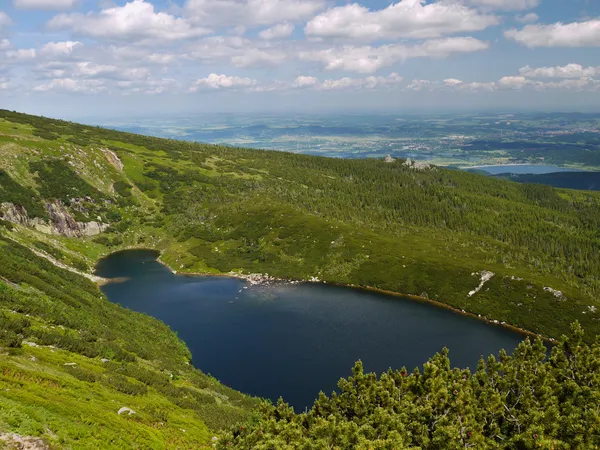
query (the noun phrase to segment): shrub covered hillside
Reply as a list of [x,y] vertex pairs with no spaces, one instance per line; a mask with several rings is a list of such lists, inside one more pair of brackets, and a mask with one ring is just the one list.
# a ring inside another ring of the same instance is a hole
[[405,369],[385,372],[379,379],[373,374],[365,374],[360,362],[353,368],[353,376],[339,383],[339,393],[327,398],[323,393],[309,412],[297,414],[281,400],[276,406],[263,404],[261,418],[236,427],[219,441],[219,449],[259,450],[334,449],[379,450],[428,449],[546,449],[550,450],[597,449],[600,445],[600,347],[599,343],[589,346],[582,343],[582,329],[576,324],[571,336],[552,349],[550,357],[546,360],[546,348],[539,339],[533,344],[528,340],[519,345],[511,357],[502,352],[497,360],[493,357],[481,361],[476,371],[452,369],[446,352],[434,356],[424,367],[409,374]]
[[94,283],[81,276],[57,267],[0,233],[0,449],[4,433],[40,437],[52,448],[81,449],[182,448],[211,448],[211,439],[219,430],[247,417],[257,401],[222,385],[212,378],[191,367],[189,351],[170,329],[155,319],[122,308],[107,301]]
[[261,418],[235,427],[219,441],[219,449],[259,450],[332,449],[380,450],[427,449],[592,449],[600,447],[600,347],[598,343],[588,346],[582,342],[583,332],[577,323],[569,338],[565,336],[546,359],[546,348],[540,340],[522,342],[511,357],[502,352],[497,360],[491,355],[487,361],[481,360],[475,372],[451,368],[447,352],[435,355],[424,367],[409,374],[405,369],[385,372],[379,379],[375,374],[365,374],[360,362],[353,368],[353,376],[339,383],[339,393],[328,397],[322,394],[309,412],[297,414],[281,400],[276,406],[263,404]]
[[464,172],[412,164],[405,161],[342,160],[270,151],[250,150],[153,138],[0,110],[0,198],[10,237],[80,271],[93,266],[98,257],[123,247],[140,246],[162,250],[162,260],[178,271],[221,273],[240,271],[297,279],[314,279],[372,287],[430,298],[457,308],[553,337],[566,333],[570,323],[579,320],[591,340],[600,330],[600,194],[596,192],[563,190],[536,184],[520,184]]

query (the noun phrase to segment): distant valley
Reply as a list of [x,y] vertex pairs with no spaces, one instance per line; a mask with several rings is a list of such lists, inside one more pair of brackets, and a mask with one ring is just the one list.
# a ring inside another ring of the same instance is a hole
[[324,156],[348,158],[382,157],[390,153],[393,157],[426,160],[437,165],[453,167],[517,163],[538,164],[550,164],[573,169],[600,170],[600,134],[598,130],[600,115],[589,113],[531,113],[397,114],[252,114],[227,114],[203,114],[187,116],[104,120],[89,118],[87,122],[125,131],[162,137],[236,146],[269,149]]

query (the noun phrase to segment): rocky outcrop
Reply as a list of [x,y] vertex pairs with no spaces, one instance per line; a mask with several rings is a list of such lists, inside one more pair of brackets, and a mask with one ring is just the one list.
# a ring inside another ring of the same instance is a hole
[[543,291],[551,293],[555,297],[560,300],[562,301],[567,300],[566,296],[561,291],[554,289],[550,287],[543,287]]
[[495,275],[493,272],[484,270],[478,273],[474,273],[471,275],[480,275],[480,284],[474,289],[467,294],[468,297],[471,297],[480,291],[483,287],[486,282],[490,280]]
[[48,234],[53,234],[71,237],[80,237],[97,235],[106,229],[108,225],[97,221],[85,222],[80,222],[76,221],[63,204],[59,201],[46,204],[49,220],[45,221],[39,218],[30,218],[25,208],[11,203],[0,203],[0,217],[13,223],[33,228]]
[[396,161],[395,160],[390,154],[387,154],[384,159],[384,162],[388,163],[392,163]]
[[137,413],[129,407],[122,407],[119,409],[117,414],[120,415],[124,413],[126,413],[129,415],[133,415]]
[[121,171],[123,170],[124,166],[122,162],[115,152],[111,150],[104,148],[102,150],[109,163],[118,170]]
[[420,171],[424,170],[433,169],[435,168],[435,166],[425,162],[413,160],[409,158],[408,157],[404,163],[405,166],[414,170]]
[[13,433],[0,433],[0,441],[3,443],[2,448],[12,449],[29,450],[48,450],[49,448],[47,444],[43,440],[39,438],[27,436],[23,436]]

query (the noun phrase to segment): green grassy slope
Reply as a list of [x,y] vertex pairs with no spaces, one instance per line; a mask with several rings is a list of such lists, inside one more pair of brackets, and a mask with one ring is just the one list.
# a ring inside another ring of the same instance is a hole
[[[555,338],[567,330],[570,323],[578,319],[592,337],[600,331],[597,296],[600,288],[600,197],[597,193],[554,189],[548,186],[513,183],[463,172],[435,168],[420,171],[399,161],[390,164],[375,160],[339,160],[284,153],[231,148],[146,137],[3,111],[0,115],[0,176],[2,200],[23,205],[31,216],[45,217],[45,203],[60,200],[79,222],[98,220],[112,225],[99,236],[75,239],[48,235],[19,225],[7,233],[25,245],[55,250],[67,265],[92,266],[97,257],[123,247],[142,246],[163,250],[162,260],[179,272],[258,272],[288,278],[321,280],[367,286],[425,297]],[[496,274],[478,293],[469,297],[484,269]],[[551,289],[563,292],[558,297]]]
[[[191,367],[189,351],[170,329],[155,319],[122,308],[107,301],[94,283],[80,276],[59,268],[8,238],[0,236],[0,393],[0,430],[27,436],[41,436],[61,448],[204,448],[217,431],[247,417],[257,401],[230,389]],[[131,408],[136,414],[117,414],[121,407]]]

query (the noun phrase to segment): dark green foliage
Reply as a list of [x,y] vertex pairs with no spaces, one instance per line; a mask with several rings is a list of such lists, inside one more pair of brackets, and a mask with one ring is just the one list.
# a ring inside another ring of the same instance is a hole
[[17,348],[21,346],[23,340],[22,336],[11,330],[0,329],[0,347]]
[[144,409],[143,412],[151,417],[153,421],[161,423],[166,423],[169,419],[169,410],[164,407],[151,406]]
[[227,429],[231,423],[237,423],[247,419],[248,415],[238,408],[227,405],[210,404],[206,404],[201,406],[196,410],[200,418],[201,417],[206,418],[205,421],[209,428],[215,430],[220,430]]
[[356,449],[453,449],[466,448],[489,449],[541,448],[554,449],[595,448],[600,444],[600,426],[597,405],[600,400],[600,344],[586,345],[582,343],[582,329],[576,325],[570,338],[563,337],[547,359],[547,350],[541,341],[521,343],[511,357],[502,351],[498,359],[492,356],[480,362],[476,371],[452,369],[447,350],[434,356],[423,368],[410,374],[404,369],[384,373],[379,378],[374,374],[364,374],[361,361],[354,366],[352,378],[339,380],[339,392],[327,397],[322,393],[309,412],[297,414],[281,400],[275,407],[266,403],[262,406],[260,419],[236,426],[219,441],[219,449],[272,449],[321,448]]
[[40,193],[45,199],[59,200],[68,205],[70,204],[73,198],[82,197],[90,197],[97,201],[104,199],[104,195],[76,174],[66,162],[62,160],[44,160],[30,163],[30,168],[32,172],[37,172],[38,177],[37,180],[40,186]]
[[148,388],[143,384],[131,381],[126,377],[122,375],[118,374],[111,374],[104,378],[103,377],[103,382],[108,385],[122,393],[130,395],[143,395],[147,394]]
[[100,376],[88,370],[82,369],[81,367],[72,365],[67,365],[69,366],[64,366],[64,370],[68,373],[81,381],[85,381],[89,383],[94,383],[100,379]]
[[112,209],[107,212],[106,216],[108,221],[111,222],[118,222],[122,220],[122,215],[119,210],[113,209]]
[[125,182],[120,180],[120,181],[115,182],[114,185],[115,192],[117,192],[120,196],[125,197],[131,197],[131,192],[132,186]]
[[82,260],[75,259],[71,259],[70,264],[76,269],[83,272],[88,272],[90,269],[88,263]]
[[4,347],[15,348],[20,347],[24,336],[28,334],[30,325],[30,321],[26,318],[15,316],[10,316],[4,313],[0,313],[0,347]]
[[169,384],[169,378],[167,375],[153,371],[145,369],[137,365],[128,364],[115,370],[118,370],[125,375],[129,377],[134,378],[143,383],[149,386],[159,387],[163,387]]
[[42,241],[34,241],[33,243],[35,247],[52,256],[59,260],[64,258],[64,254],[59,250],[52,246]]
[[100,235],[100,236],[94,238],[93,241],[94,242],[95,242],[102,245],[110,245],[110,241],[108,237],[104,235]]
[[4,227],[6,229],[10,231],[12,231],[15,227],[12,223],[6,220],[0,219],[0,227]]
[[47,214],[42,201],[38,194],[32,189],[22,186],[14,181],[5,171],[0,170],[0,196],[1,202],[9,202],[25,209],[30,217],[35,217],[46,218]]

